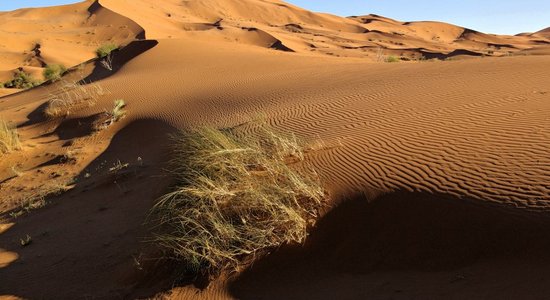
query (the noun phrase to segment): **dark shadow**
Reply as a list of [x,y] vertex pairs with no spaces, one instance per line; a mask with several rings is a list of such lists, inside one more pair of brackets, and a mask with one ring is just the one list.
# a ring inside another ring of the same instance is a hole
[[481,32],[467,28],[465,28],[461,34],[456,40],[467,39],[469,35],[477,34],[481,34],[479,33]]
[[[66,117],[56,120],[51,120],[51,126],[56,128],[54,130],[35,137],[33,139],[49,137],[56,135],[59,140],[67,141],[70,144],[72,139],[88,136],[102,127],[102,122],[103,122],[110,117],[105,113],[99,113],[85,117],[71,119]],[[21,127],[27,125],[25,122]]]
[[106,69],[101,63],[101,59],[96,59],[94,69],[90,75],[85,78],[80,82],[83,84],[87,84],[104,79],[114,74],[128,62],[134,58],[140,55],[154,47],[159,43],[155,40],[140,40],[138,41],[134,41],[129,44],[120,50],[116,50],[111,53],[112,57],[112,70]]
[[[163,176],[162,169],[168,158],[168,134],[175,132],[175,128],[163,122],[154,120],[140,120],[132,123],[122,129],[114,136],[107,149],[91,162],[77,179],[75,188],[58,196],[48,197],[46,207],[31,211],[15,219],[13,227],[0,234],[0,248],[16,254],[18,259],[4,266],[0,265],[0,295],[12,295],[27,299],[104,299],[145,298],[170,288],[174,281],[173,265],[154,258],[158,257],[156,250],[143,242],[150,234],[148,228],[144,223],[150,209],[157,198],[165,192],[171,181]],[[20,243],[20,237],[32,236],[32,243],[24,247]],[[9,213],[1,216],[10,222]]]
[[282,43],[282,41],[278,40],[277,39],[270,47],[270,48],[281,51],[288,52],[296,52],[293,49],[289,48]]
[[49,160],[41,164],[40,164],[33,168],[34,169],[38,169],[49,166],[61,164],[66,163],[68,162],[68,158],[66,156],[62,155],[56,155],[56,156]]
[[28,120],[20,125],[19,127],[23,127],[36,124],[42,122],[46,121],[45,111],[48,106],[48,102],[46,101],[40,105],[35,109],[28,114],[27,117]]
[[82,137],[90,135],[94,131],[96,130],[96,121],[99,120],[103,113],[99,113],[86,117],[70,119],[64,121],[54,130],[52,134],[56,134],[60,140],[68,140]]
[[91,15],[96,13],[98,10],[102,8],[98,0],[95,0],[92,4],[88,9],[88,13]]
[[443,53],[437,52],[431,52],[423,50],[419,51],[425,59],[436,59],[443,60],[457,56],[462,55],[467,56],[480,57],[484,55],[484,54],[464,49],[457,49],[447,54]]
[[372,203],[360,198],[346,202],[322,219],[304,247],[285,247],[260,261],[240,276],[229,288],[237,299],[442,299],[452,295],[454,299],[475,299],[530,298],[535,293],[543,298],[550,293],[550,225],[549,214],[541,215],[524,213],[521,217],[500,209],[470,204],[467,200],[423,193],[398,192],[384,196]]
[[491,43],[490,43],[487,43],[488,47],[493,47],[497,49],[498,50],[502,49],[500,48],[506,48],[517,49],[519,48],[515,46],[510,44]]

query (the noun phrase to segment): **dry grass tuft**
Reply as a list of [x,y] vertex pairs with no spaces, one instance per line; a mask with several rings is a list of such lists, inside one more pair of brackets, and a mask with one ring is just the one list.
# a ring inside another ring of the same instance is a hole
[[8,153],[21,148],[21,145],[17,131],[17,129],[9,124],[5,120],[0,119],[0,155]]
[[21,197],[17,195],[12,197],[6,197],[6,199],[3,199],[5,203],[18,208],[13,210],[10,214],[11,218],[16,218],[25,214],[33,210],[41,208],[46,206],[46,199],[49,197],[59,195],[71,189],[72,182],[53,181],[45,184],[35,189],[30,193],[25,194]]
[[244,259],[267,249],[290,243],[301,243],[306,239],[308,229],[317,220],[326,195],[317,174],[310,165],[305,162],[302,147],[295,136],[281,134],[262,124],[255,135],[237,135],[231,131],[208,128],[183,133],[175,137],[174,157],[171,170],[178,180],[178,184],[174,191],[162,197],[153,210],[154,220],[158,221],[161,232],[154,241],[168,251],[170,255],[185,262],[190,272],[207,276],[217,276],[223,271],[237,271],[243,265]]
[[114,101],[114,105],[112,110],[110,113],[111,118],[113,122],[117,122],[122,119],[126,115],[126,111],[123,109],[127,106],[126,105],[125,101],[122,99],[118,99]]
[[98,83],[83,84],[78,81],[74,81],[62,80],[59,85],[59,89],[55,92],[49,95],[48,100],[48,105],[45,110],[45,115],[49,118],[54,118],[63,117],[69,115],[71,112],[84,106],[92,107],[96,103],[98,98],[109,93],[109,91],[105,89]]

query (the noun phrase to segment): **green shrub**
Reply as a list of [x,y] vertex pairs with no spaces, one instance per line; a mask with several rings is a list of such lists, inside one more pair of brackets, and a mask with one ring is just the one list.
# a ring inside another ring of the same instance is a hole
[[400,62],[402,60],[398,57],[394,56],[388,56],[385,61],[389,63],[391,63]]
[[100,58],[106,57],[107,56],[111,54],[111,52],[119,48],[117,45],[113,44],[105,44],[101,46],[96,50],[96,55]]
[[67,70],[64,65],[58,64],[48,64],[43,72],[43,74],[46,80],[56,81],[60,79]]
[[4,88],[8,88],[27,89],[30,88],[40,85],[40,81],[35,79],[29,74],[21,70],[19,70],[14,74],[14,78],[10,81],[4,83]]
[[188,272],[213,277],[225,270],[231,271],[239,269],[247,258],[288,243],[301,243],[306,239],[308,227],[314,225],[327,194],[323,188],[316,172],[304,159],[303,148],[293,135],[283,135],[262,124],[256,134],[238,135],[231,131],[208,128],[182,133],[175,137],[174,157],[171,163],[171,170],[179,182],[174,191],[162,197],[152,210],[161,231],[154,240],[172,256],[185,262]]

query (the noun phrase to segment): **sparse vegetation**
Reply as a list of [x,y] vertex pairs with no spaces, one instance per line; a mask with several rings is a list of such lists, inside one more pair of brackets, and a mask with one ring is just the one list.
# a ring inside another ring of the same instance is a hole
[[32,243],[32,239],[30,235],[27,234],[26,237],[22,238],[20,238],[20,245],[23,247],[25,247],[31,244]]
[[117,122],[121,119],[126,115],[126,111],[124,109],[126,106],[125,101],[122,99],[118,99],[114,101],[114,106],[111,112],[110,111],[111,118],[113,122]]
[[44,112],[47,117],[52,118],[67,116],[74,110],[80,108],[84,105],[89,106],[93,106],[99,97],[107,94],[110,92],[106,90],[98,83],[83,84],[77,81],[65,81],[65,80],[60,83],[60,88],[55,92],[49,95],[48,100],[48,105]]
[[400,62],[401,60],[400,58],[396,56],[391,55],[387,57],[386,56],[385,62],[390,63]]
[[5,121],[0,118],[0,155],[8,153],[20,149],[21,146],[17,130],[14,126],[12,126]]
[[113,57],[110,53],[109,55],[107,55],[103,58],[101,60],[101,65],[106,69],[110,71],[113,71]]
[[6,88],[27,89],[40,85],[41,83],[40,81],[34,78],[28,73],[22,70],[17,70],[12,80],[4,83],[4,87]]
[[119,48],[117,45],[110,43],[109,44],[105,44],[101,46],[96,50],[96,54],[99,58],[103,58],[111,54],[111,52]]
[[315,171],[304,159],[302,147],[295,136],[279,134],[264,124],[257,128],[257,134],[237,135],[233,131],[205,128],[180,134],[175,137],[174,157],[171,164],[171,171],[178,180],[175,190],[162,197],[153,209],[153,219],[159,223],[159,233],[154,240],[172,256],[185,262],[188,272],[212,277],[220,274],[222,270],[232,271],[240,268],[247,257],[259,254],[264,250],[288,243],[301,243],[306,239],[308,227],[315,223],[326,194]]
[[113,166],[109,168],[109,172],[113,173],[117,173],[122,170],[129,167],[129,163],[123,163],[119,160],[117,160],[117,162],[113,164]]
[[32,191],[32,193],[24,195],[24,197],[19,196],[15,197],[8,197],[4,199],[6,203],[10,203],[19,209],[11,212],[10,215],[12,218],[16,218],[29,212],[33,210],[41,208],[46,206],[46,199],[51,196],[59,195],[69,190],[71,182],[53,181],[45,184]]
[[48,64],[44,70],[43,75],[46,80],[55,81],[59,80],[67,70],[66,67],[60,64]]

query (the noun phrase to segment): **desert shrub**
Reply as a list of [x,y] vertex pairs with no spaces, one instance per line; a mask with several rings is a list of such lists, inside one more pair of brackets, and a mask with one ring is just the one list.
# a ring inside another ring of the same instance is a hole
[[111,112],[110,111],[111,118],[113,122],[117,122],[121,119],[126,115],[126,110],[125,112],[124,107],[126,107],[125,101],[122,99],[118,99],[114,101],[114,106]]
[[20,149],[21,145],[17,131],[17,129],[9,124],[5,120],[0,119],[0,155],[4,154]]
[[49,93],[47,105],[44,114],[49,118],[61,117],[69,115],[72,111],[86,106],[91,107],[96,103],[98,98],[109,93],[109,91],[105,89],[97,82],[88,84],[86,84],[76,81],[63,80],[59,82],[59,88],[50,94]]
[[43,73],[45,79],[48,80],[55,81],[60,80],[62,76],[67,70],[64,65],[58,64],[48,64],[44,70]]
[[315,171],[305,160],[301,145],[293,135],[283,135],[262,124],[256,134],[243,136],[230,131],[207,128],[182,133],[175,136],[174,158],[171,163],[171,170],[178,182],[174,190],[161,198],[152,211],[153,220],[157,222],[159,232],[153,240],[166,250],[169,255],[184,262],[189,272],[206,276],[215,276],[226,270],[231,271],[239,269],[247,257],[258,254],[264,250],[288,243],[302,243],[306,237],[308,227],[315,223],[326,194]]
[[402,60],[398,57],[391,55],[393,56],[388,56],[385,61],[389,63],[401,62],[399,61]]
[[4,83],[4,87],[6,88],[27,89],[40,85],[41,82],[22,70],[18,70],[14,75],[13,79],[10,81]]
[[96,50],[96,53],[99,58],[103,58],[111,54],[111,52],[119,48],[117,45],[113,44],[105,44],[101,46]]

